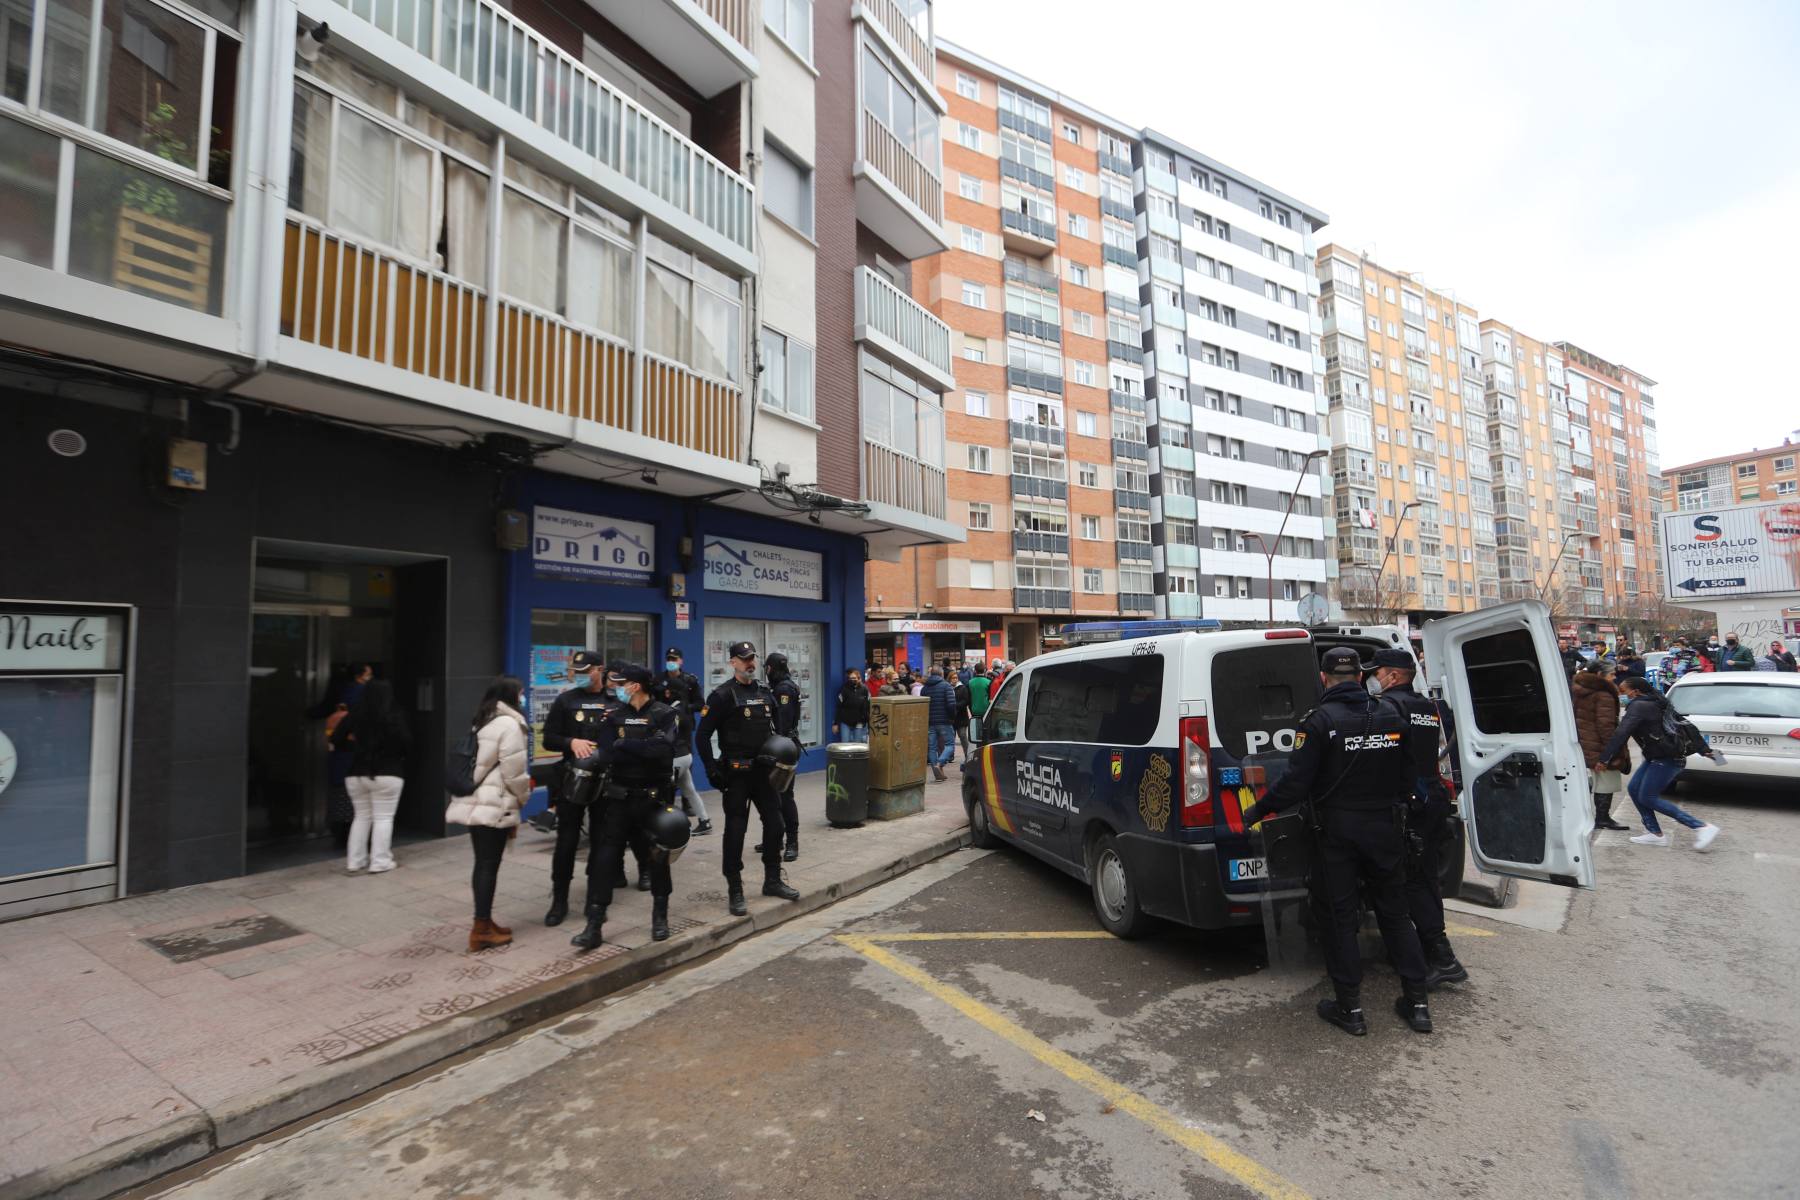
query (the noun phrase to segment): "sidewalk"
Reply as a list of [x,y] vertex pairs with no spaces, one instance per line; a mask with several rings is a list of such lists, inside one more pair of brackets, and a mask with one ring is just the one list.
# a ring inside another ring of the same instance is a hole
[[341,861],[280,870],[0,925],[0,1002],[9,1026],[0,1050],[0,1200],[49,1193],[103,1196],[326,1107],[517,1028],[536,1022],[911,869],[964,845],[966,824],[956,783],[928,784],[925,813],[842,831],[825,823],[823,771],[798,779],[802,857],[785,870],[803,900],[788,903],[758,896],[761,868],[749,849],[761,836],[753,813],[746,849],[750,917],[729,917],[719,865],[724,821],[716,791],[704,794],[717,832],[691,841],[674,868],[670,941],[650,942],[650,896],[632,889],[615,897],[602,946],[584,955],[568,944],[581,925],[579,863],[570,921],[545,929],[552,837],[523,827],[502,864],[494,914],[515,931],[513,945],[469,955],[471,851],[466,836],[399,848],[400,868],[378,876],[346,875]]

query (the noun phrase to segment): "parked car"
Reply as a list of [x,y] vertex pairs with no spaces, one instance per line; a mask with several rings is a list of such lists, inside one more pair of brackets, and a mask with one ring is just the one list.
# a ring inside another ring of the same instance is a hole
[[1725,777],[1755,778],[1800,783],[1800,674],[1761,672],[1686,674],[1668,689],[1668,698],[1675,709],[1690,719],[1706,736],[1710,745],[1726,757],[1722,765],[1700,756],[1689,757],[1681,779]]

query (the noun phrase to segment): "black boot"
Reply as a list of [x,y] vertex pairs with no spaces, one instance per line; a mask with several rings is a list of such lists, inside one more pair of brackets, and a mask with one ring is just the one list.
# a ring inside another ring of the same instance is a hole
[[658,897],[653,900],[652,933],[653,941],[660,941],[667,940],[671,935],[668,919],[668,897]]
[[1467,970],[1457,959],[1446,935],[1439,935],[1426,948],[1427,972],[1425,983],[1428,990],[1434,990],[1443,984],[1466,982],[1469,978]]
[[797,833],[787,836],[785,847],[782,855],[783,861],[790,862],[796,861],[799,857]]
[[1426,1034],[1431,1033],[1433,1028],[1425,991],[1420,991],[1415,994],[1403,994],[1396,998],[1394,1005],[1395,1012],[1415,1033]]
[[583,950],[591,950],[602,943],[601,931],[607,909],[590,906],[586,912],[586,923],[584,929],[572,938],[570,944]]
[[549,927],[558,926],[565,918],[568,911],[568,903],[569,883],[553,883],[553,893],[550,907],[545,915],[543,923]]
[[793,901],[800,899],[801,892],[782,881],[778,868],[767,868],[762,889],[762,895]]
[[646,892],[650,891],[652,886],[650,871],[648,866],[640,864],[636,885],[636,891]]
[[696,837],[713,833],[713,823],[708,819],[701,819],[695,826],[692,832]]
[[747,916],[747,903],[741,877],[728,877],[728,908],[731,915],[736,916]]
[[1366,1020],[1360,1005],[1360,993],[1355,990],[1340,989],[1335,999],[1323,999],[1318,1003],[1316,1011],[1321,1018],[1352,1035],[1360,1037],[1367,1034]]

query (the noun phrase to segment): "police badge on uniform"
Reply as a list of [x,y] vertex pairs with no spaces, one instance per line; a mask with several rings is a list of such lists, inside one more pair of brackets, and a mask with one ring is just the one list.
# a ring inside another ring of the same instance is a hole
[[751,707],[746,705],[743,709],[743,716],[747,718],[751,717]]
[[586,718],[586,714],[585,710],[577,710],[574,714],[574,719],[577,721],[584,721]]

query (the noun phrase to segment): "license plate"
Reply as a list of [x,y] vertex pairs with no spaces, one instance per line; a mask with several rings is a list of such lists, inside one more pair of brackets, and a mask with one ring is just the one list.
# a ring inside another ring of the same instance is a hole
[[1234,882],[1267,878],[1267,864],[1264,858],[1228,860],[1229,879]]
[[1707,734],[1709,743],[1716,745],[1752,748],[1768,748],[1771,744],[1771,737],[1766,735],[1722,734]]

